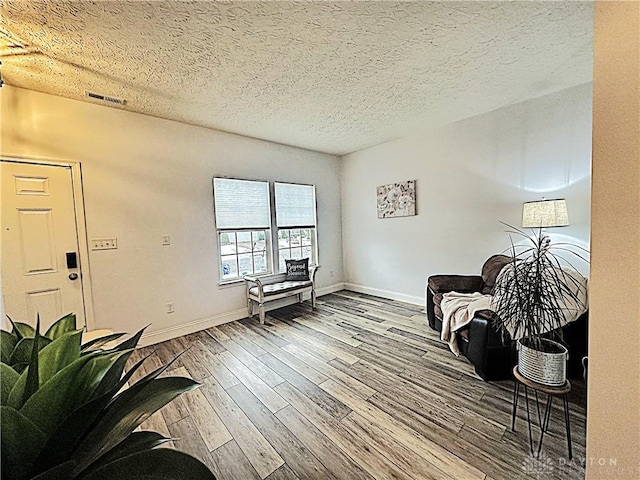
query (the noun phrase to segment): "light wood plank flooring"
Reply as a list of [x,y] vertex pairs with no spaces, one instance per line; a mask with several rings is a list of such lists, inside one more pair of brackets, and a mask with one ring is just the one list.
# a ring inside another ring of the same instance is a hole
[[549,431],[544,440],[541,461],[530,458],[525,408],[520,408],[515,433],[510,430],[512,381],[485,383],[478,378],[465,358],[456,358],[428,326],[423,310],[416,306],[346,291],[321,297],[315,311],[305,302],[269,312],[264,327],[255,319],[245,319],[137,350],[130,362],[150,354],[142,370],[149,371],[172,360],[178,353],[186,351],[171,367],[169,374],[189,376],[202,383],[201,388],[183,395],[150,418],[142,427],[152,429],[177,439],[170,444],[203,460],[221,480],[236,479],[455,479],[584,478],[585,434],[585,382],[575,381],[569,400],[574,462],[568,462],[561,402],[555,400]]

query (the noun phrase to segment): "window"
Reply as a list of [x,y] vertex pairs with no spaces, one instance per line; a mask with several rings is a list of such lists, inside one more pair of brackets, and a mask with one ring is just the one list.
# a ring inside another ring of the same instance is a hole
[[220,255],[222,267],[222,280],[228,280],[235,279],[247,274],[258,273],[266,273],[271,270],[268,267],[267,246],[267,240],[268,233],[264,230],[258,230],[256,231],[224,231],[219,234]]
[[269,184],[265,181],[240,180],[214,177],[214,195],[215,219],[218,237],[220,278],[222,282],[237,280],[248,274],[270,273],[272,270],[270,252],[271,222],[269,195]]
[[279,271],[283,272],[285,268],[285,259],[294,259],[309,258],[311,264],[317,264],[316,217],[315,186],[311,185],[305,185],[281,183],[274,183],[278,257]]
[[222,283],[234,282],[249,274],[265,274],[273,272],[274,263],[278,265],[278,271],[284,272],[286,259],[310,258],[310,264],[317,264],[316,211],[315,186],[274,182],[273,212],[271,212],[270,182],[213,177],[215,220],[218,238],[220,279]]

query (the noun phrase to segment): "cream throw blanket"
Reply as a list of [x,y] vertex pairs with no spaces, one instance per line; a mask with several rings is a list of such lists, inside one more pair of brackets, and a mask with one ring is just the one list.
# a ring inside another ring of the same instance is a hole
[[443,313],[443,322],[441,334],[441,340],[447,342],[452,352],[458,357],[460,353],[457,343],[455,332],[469,324],[478,310],[490,309],[490,305],[492,296],[479,293],[466,293],[450,292],[444,294],[440,306]]

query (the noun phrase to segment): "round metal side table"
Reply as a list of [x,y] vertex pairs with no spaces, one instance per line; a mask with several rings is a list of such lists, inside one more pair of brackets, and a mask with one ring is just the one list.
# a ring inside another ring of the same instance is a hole
[[[548,428],[552,404],[554,396],[561,396],[563,400],[566,434],[570,461],[572,458],[572,449],[570,428],[569,409],[567,395],[571,389],[571,385],[568,379],[563,385],[557,387],[544,385],[530,380],[522,376],[519,371],[517,365],[513,369],[513,374],[515,379],[514,386],[512,420],[511,430],[515,432],[515,424],[520,386],[524,386],[528,426],[531,454],[534,455],[534,446],[532,430],[532,424],[529,405],[529,389],[533,390],[535,394],[536,405],[540,435],[536,452],[535,457],[538,458],[541,450],[544,434],[547,432]],[[547,394],[547,401],[544,410],[544,415],[541,414],[540,403],[538,396],[538,392]]]

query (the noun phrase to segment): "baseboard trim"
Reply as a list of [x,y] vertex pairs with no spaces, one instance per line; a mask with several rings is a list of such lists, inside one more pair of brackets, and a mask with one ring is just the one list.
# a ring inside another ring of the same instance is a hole
[[317,296],[321,296],[337,292],[345,289],[345,284],[341,282],[341,283],[334,284],[329,286],[318,289],[317,290]]
[[[245,318],[247,317],[247,309],[243,308],[216,315],[199,319],[156,331],[148,334],[143,334],[138,346],[148,346],[163,342],[174,338],[186,335],[209,328]],[[294,296],[265,304],[265,310],[268,311],[295,303],[297,300]],[[317,289],[317,296],[321,296],[336,292],[345,289],[344,282]],[[255,317],[257,320],[257,312]]]
[[215,326],[244,318],[248,315],[246,308],[236,310],[195,320],[163,329],[143,335],[140,341],[140,346],[147,346],[166,341],[178,337],[186,335]]
[[390,291],[347,282],[344,284],[344,288],[358,293],[362,293],[380,297],[400,301],[411,304],[421,306],[425,305],[425,297],[418,297]]

